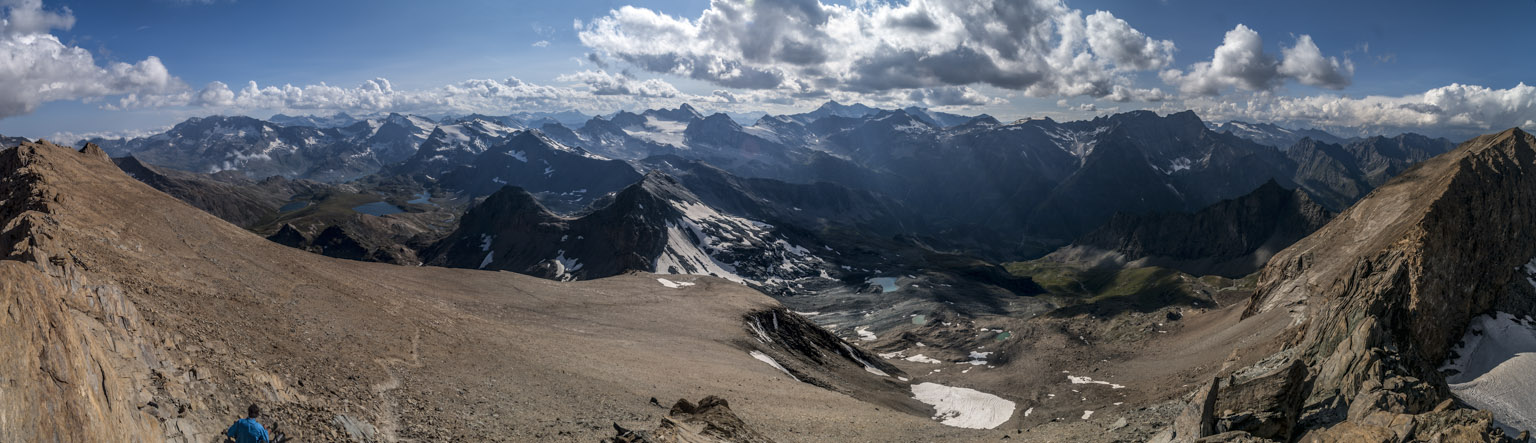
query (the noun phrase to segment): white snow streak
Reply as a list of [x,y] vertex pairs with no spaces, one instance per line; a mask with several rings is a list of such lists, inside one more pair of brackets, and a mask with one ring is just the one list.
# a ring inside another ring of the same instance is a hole
[[781,371],[795,380],[798,381],[800,380],[792,374],[789,370],[782,366],[771,357],[759,351],[753,350],[755,351],[750,351],[750,355],[754,358],[768,364],[773,367]]
[[1126,386],[1102,381],[1097,381],[1085,376],[1074,376],[1068,375],[1067,378],[1073,384],[1098,384],[1110,386],[1113,389],[1122,389]]

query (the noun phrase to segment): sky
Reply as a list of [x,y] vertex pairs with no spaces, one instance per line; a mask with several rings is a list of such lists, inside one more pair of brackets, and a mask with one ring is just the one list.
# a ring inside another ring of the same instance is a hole
[[1536,127],[1533,38],[1523,18],[1536,14],[1536,1],[1478,1],[1014,0],[902,0],[440,1],[137,0],[87,1],[0,0],[0,135],[58,138],[153,133],[193,116],[414,113],[427,115],[575,110],[593,114],[691,104],[706,111],[787,113],[808,111],[829,100],[889,107],[913,105],[966,114],[988,113],[1005,120],[1042,116],[1068,120],[1139,109],[1173,112],[1191,108],[1208,121],[1238,120],[1330,129],[1349,135],[1403,131],[1461,136],[1519,126]]

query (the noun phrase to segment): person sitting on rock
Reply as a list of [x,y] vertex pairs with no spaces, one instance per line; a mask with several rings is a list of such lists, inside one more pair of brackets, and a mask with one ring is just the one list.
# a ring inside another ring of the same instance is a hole
[[260,424],[255,420],[261,416],[260,408],[255,404],[251,404],[248,409],[248,417],[237,421],[226,431],[226,435],[236,443],[270,443],[268,431]]

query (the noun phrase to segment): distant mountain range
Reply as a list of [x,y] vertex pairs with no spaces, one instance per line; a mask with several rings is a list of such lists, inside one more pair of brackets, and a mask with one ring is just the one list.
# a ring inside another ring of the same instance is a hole
[[[794,216],[806,208],[752,192],[796,186],[832,186],[858,196],[838,207],[871,232],[913,236],[929,247],[999,259],[1035,258],[1070,243],[1116,217],[1164,213],[1190,213],[1227,199],[1245,196],[1270,181],[1283,188],[1298,188],[1331,212],[1341,210],[1408,166],[1450,149],[1452,142],[1415,135],[1346,139],[1318,130],[1293,130],[1270,124],[1206,123],[1190,111],[1164,115],[1139,110],[1074,122],[1034,119],[1003,123],[987,115],[965,116],[918,108],[885,109],[829,102],[808,113],[764,116],[747,126],[724,114],[707,115],[690,105],[590,117],[576,112],[453,116],[436,119],[396,114],[368,118],[276,116],[270,121],[241,117],[194,118],[154,136],[123,140],[96,140],[107,152],[162,167],[205,173],[237,172],[254,179],[276,176],[325,182],[412,183],[433,196],[451,197],[465,207],[510,185],[531,194],[545,211],[578,217],[601,209],[602,200],[640,181],[646,171],[666,171],[707,204],[739,217],[771,216],[808,229],[840,215]],[[743,203],[724,196],[756,195],[750,206],[720,207]]]

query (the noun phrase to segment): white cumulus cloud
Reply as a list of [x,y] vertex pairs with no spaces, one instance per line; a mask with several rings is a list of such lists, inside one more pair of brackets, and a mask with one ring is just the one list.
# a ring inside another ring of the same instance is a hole
[[195,92],[189,88],[158,94],[128,94],[102,107],[112,110],[127,110],[153,108],[180,108],[201,109],[221,113],[259,114],[277,112],[306,114],[343,112],[361,114],[392,112],[429,114],[434,113],[483,113],[502,114],[513,111],[560,111],[574,109],[605,112],[621,108],[673,106],[681,102],[700,104],[730,104],[734,96],[727,94],[694,95],[682,93],[670,84],[658,79],[640,80],[601,71],[584,71],[559,77],[559,81],[581,83],[579,87],[534,84],[513,77],[502,80],[472,79],[426,89],[397,89],[389,80],[382,78],[367,80],[354,87],[341,87],[323,83],[312,85],[261,85],[251,81],[236,90],[223,82],[212,82]]
[[1354,71],[1353,63],[1347,59],[1341,60],[1336,57],[1324,57],[1309,35],[1301,35],[1294,46],[1282,49],[1283,61],[1264,51],[1263,41],[1257,31],[1240,24],[1226,33],[1222,44],[1216,48],[1211,60],[1194,64],[1186,71],[1172,69],[1161,72],[1162,79],[1187,94],[1211,96],[1218,95],[1230,87],[1250,91],[1263,91],[1275,89],[1289,79],[1305,84],[1333,89],[1341,89],[1349,85]]
[[1326,128],[1350,135],[1390,133],[1404,131],[1418,131],[1463,135],[1491,132],[1518,126],[1530,129],[1536,121],[1536,87],[1521,83],[1509,88],[1498,89],[1475,85],[1453,84],[1410,95],[1350,97],[1327,95],[1298,97],[1282,96],[1267,92],[1254,93],[1243,99],[1198,98],[1184,101],[1183,105],[1212,121],[1241,120],[1286,123],[1294,126]]
[[1280,75],[1292,78],[1303,84],[1334,89],[1342,89],[1350,84],[1354,69],[1353,63],[1347,59],[1341,60],[1334,57],[1324,57],[1309,35],[1300,35],[1295,46],[1283,50],[1284,61],[1280,65],[1278,71]]
[[907,95],[908,103],[916,103],[931,107],[970,107],[990,105],[1000,105],[1007,102],[1003,99],[987,96],[969,87],[963,86],[951,86],[947,87],[912,89]]
[[575,73],[558,76],[556,81],[583,83],[590,87],[593,94],[600,95],[628,95],[644,97],[675,97],[682,94],[671,84],[659,79],[638,80],[626,75],[614,75],[602,70],[586,70]]
[[696,19],[673,16],[627,5],[589,22],[575,24],[581,43],[599,52],[649,72],[679,75],[730,88],[783,90],[793,94],[826,94],[836,92],[872,92],[982,85],[1023,92],[1029,96],[1109,96],[1117,86],[1130,87],[1129,72],[1162,68],[1171,62],[1173,42],[1153,39],[1108,12],[1100,11],[1087,16],[1057,0],[913,0],[903,3],[857,1],[850,5],[826,4],[816,0],[716,0]]
[[0,119],[30,113],[43,103],[51,101],[85,99],[140,92],[161,93],[186,87],[179,79],[171,75],[159,59],[152,56],[135,63],[109,63],[104,66],[98,65],[90,51],[63,43],[50,32],[55,29],[69,29],[75,22],[72,12],[66,8],[55,11],[45,9],[39,0],[0,0],[0,8],[5,14],[0,20]]
[[1155,70],[1170,64],[1175,47],[1172,41],[1154,39],[1133,28],[1125,20],[1117,18],[1107,11],[1097,11],[1087,17],[1087,28],[1088,42],[1093,52],[1107,58],[1120,66],[1142,70]]

